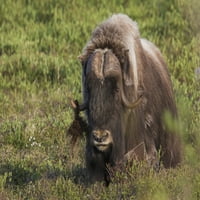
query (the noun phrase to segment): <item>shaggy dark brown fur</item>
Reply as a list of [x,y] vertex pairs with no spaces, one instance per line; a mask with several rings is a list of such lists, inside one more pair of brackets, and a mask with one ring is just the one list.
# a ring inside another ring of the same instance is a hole
[[[177,166],[181,161],[181,147],[180,140],[176,133],[166,128],[163,120],[163,115],[166,111],[171,113],[172,117],[177,118],[177,113],[176,106],[174,101],[173,92],[168,70],[163,58],[157,47],[145,39],[141,39],[138,31],[137,24],[126,15],[118,14],[113,16],[98,26],[94,31],[90,40],[84,49],[80,57],[83,67],[82,74],[84,103],[88,105],[86,111],[86,116],[90,130],[87,136],[86,153],[86,164],[91,181],[104,180],[109,184],[109,175],[106,165],[113,167],[122,160],[131,157],[135,160],[147,160],[152,166],[156,166],[161,161],[166,168]],[[130,106],[143,94],[141,103],[135,108]],[[96,138],[95,132],[102,133]],[[111,133],[111,139],[108,133]]]

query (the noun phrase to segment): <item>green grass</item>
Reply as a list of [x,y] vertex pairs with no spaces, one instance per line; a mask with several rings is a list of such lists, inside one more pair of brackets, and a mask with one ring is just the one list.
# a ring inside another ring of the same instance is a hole
[[[200,198],[200,84],[195,75],[194,70],[200,66],[200,16],[199,12],[200,4],[198,0],[189,1],[185,0],[142,0],[113,0],[109,1],[105,0],[92,1],[76,0],[67,1],[61,0],[17,0],[0,0],[0,200],[10,199],[29,200],[87,199],[91,200],[104,199],[175,200],[196,200]],[[180,118],[177,123],[173,124],[180,132],[183,143],[184,160],[180,168],[168,170],[162,170],[156,173],[143,164],[133,165],[128,171],[119,173],[113,178],[113,183],[106,189],[101,182],[88,186],[85,175],[84,156],[84,140],[80,141],[73,149],[70,143],[70,137],[65,134],[73,118],[73,114],[68,102],[72,97],[81,100],[81,67],[77,58],[81,52],[95,26],[112,14],[117,12],[125,13],[138,22],[141,35],[155,43],[161,50],[168,63],[173,83]]]

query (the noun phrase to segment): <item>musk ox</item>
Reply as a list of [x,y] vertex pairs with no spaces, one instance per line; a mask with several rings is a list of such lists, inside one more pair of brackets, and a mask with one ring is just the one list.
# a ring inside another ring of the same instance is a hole
[[173,117],[177,117],[177,111],[173,95],[173,91],[171,82],[166,64],[158,48],[146,39],[141,39],[136,22],[132,21],[128,16],[121,14],[115,14],[95,28],[91,38],[84,48],[80,58],[82,65],[82,73],[83,95],[84,101],[81,106],[81,110],[85,110],[89,131],[86,141],[86,164],[90,177],[92,181],[100,180],[104,179],[108,184],[110,180],[106,165],[114,166],[125,158],[131,157],[135,160],[145,160],[153,166],[161,162],[167,168],[177,166],[181,160],[180,138],[172,131],[168,131],[163,122],[163,115],[166,111],[170,112]]

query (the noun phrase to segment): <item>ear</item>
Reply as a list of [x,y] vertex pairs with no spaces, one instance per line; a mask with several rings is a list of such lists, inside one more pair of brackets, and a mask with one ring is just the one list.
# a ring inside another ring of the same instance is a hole
[[124,51],[124,57],[122,69],[123,82],[125,86],[133,86],[134,84],[134,77],[133,68],[130,64],[129,55],[129,51],[128,49]]

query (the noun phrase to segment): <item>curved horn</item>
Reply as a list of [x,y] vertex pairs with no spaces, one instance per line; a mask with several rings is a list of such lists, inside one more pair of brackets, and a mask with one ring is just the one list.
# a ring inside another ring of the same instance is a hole
[[129,102],[125,96],[123,89],[122,88],[121,95],[122,101],[125,106],[131,109],[132,109],[138,106],[142,101],[142,96],[144,95],[141,95],[138,99],[133,102]]
[[[124,89],[124,85],[132,85],[133,77],[131,77],[131,74],[133,74],[132,70],[130,69],[129,62],[129,58],[128,54],[129,50],[127,49],[124,51],[125,59],[123,66],[122,72],[122,76],[120,80],[121,94],[122,101],[124,105],[125,106],[131,109],[135,108],[136,107],[141,103],[143,94],[140,95],[135,101],[131,102],[128,100],[125,94]],[[125,83],[125,80],[129,82]]]
[[128,100],[124,92],[123,82],[124,81],[120,80],[120,85],[121,89],[120,87],[121,94],[121,98],[123,103],[125,107],[132,109],[138,106],[142,101],[143,94],[140,95],[135,101],[131,102]]

